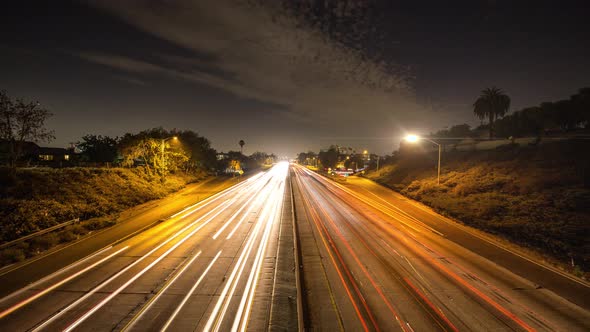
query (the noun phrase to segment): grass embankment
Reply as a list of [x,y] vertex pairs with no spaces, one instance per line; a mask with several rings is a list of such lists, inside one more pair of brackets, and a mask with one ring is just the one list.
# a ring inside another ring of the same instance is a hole
[[59,231],[43,235],[0,251],[0,266],[25,259],[60,243],[69,242],[92,231],[115,224],[117,213],[134,206],[151,200],[161,198],[184,187],[188,183],[204,178],[205,174],[190,175],[182,174],[170,174],[163,180],[159,177],[149,176],[142,168],[126,169],[117,168],[111,169],[81,168],[44,169],[18,169],[15,176],[6,169],[0,169],[0,243],[15,239],[78,217],[82,222],[66,227]]
[[468,225],[499,235],[523,246],[539,250],[569,265],[573,256],[576,267],[573,271],[579,275],[590,270],[590,153],[590,141],[569,141],[522,147],[515,146],[489,151],[459,152],[443,152],[440,187],[436,178],[436,156],[405,156],[375,172],[368,172],[367,177],[390,187]]

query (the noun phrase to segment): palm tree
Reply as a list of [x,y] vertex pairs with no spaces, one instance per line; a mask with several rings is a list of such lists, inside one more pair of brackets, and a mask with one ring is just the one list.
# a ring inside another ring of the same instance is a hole
[[245,144],[244,140],[240,140],[239,142],[240,148],[240,153],[242,153],[243,147]]
[[499,118],[504,116],[507,112],[510,106],[510,97],[504,93],[501,89],[495,87],[483,89],[480,96],[474,103],[474,114],[481,120],[487,117],[489,120],[489,135],[491,139],[494,135],[494,121]]

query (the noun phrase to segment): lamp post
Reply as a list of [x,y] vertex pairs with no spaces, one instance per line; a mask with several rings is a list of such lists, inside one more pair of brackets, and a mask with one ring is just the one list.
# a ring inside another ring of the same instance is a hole
[[437,179],[437,184],[440,185],[440,176],[441,156],[441,144],[438,143],[430,139],[422,137],[420,137],[416,135],[406,135],[405,140],[411,143],[414,143],[421,139],[422,139],[426,140],[438,146],[438,163],[437,174],[438,172]]
[[178,138],[177,136],[173,136],[171,137],[165,138],[161,140],[161,150],[162,166],[165,166],[164,152],[165,148],[165,142],[169,140],[174,140],[174,141],[178,140]]

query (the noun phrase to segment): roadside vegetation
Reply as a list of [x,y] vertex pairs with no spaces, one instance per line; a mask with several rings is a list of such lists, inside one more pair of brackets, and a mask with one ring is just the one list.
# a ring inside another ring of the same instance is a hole
[[246,142],[242,139],[236,142],[241,150],[218,154],[208,139],[191,130],[167,130],[161,127],[144,130],[137,133],[126,133],[120,137],[111,137],[98,134],[87,134],[67,149],[60,148],[38,147],[38,142],[51,142],[55,137],[55,133],[45,127],[45,122],[53,114],[36,102],[31,102],[9,96],[6,91],[0,90],[0,166],[0,191],[0,244],[5,243],[73,219],[79,218],[80,222],[0,250],[0,266],[23,260],[58,244],[73,241],[88,233],[114,224],[119,212],[150,200],[161,198],[182,188],[188,183],[198,181],[213,174],[241,175],[246,171],[262,167],[276,161],[276,155],[257,151],[248,157],[242,154]]
[[[590,88],[582,88],[569,98],[553,102],[546,102],[508,114],[511,99],[503,90],[493,87],[483,90],[473,104],[473,114],[481,120],[481,126],[472,129],[466,124],[459,124],[411,141],[401,141],[399,150],[390,155],[382,157],[374,156],[365,164],[364,175],[465,224],[494,234],[543,254],[580,276],[587,276],[590,264],[590,169]],[[342,152],[336,145],[317,153],[300,153],[298,162],[303,165],[319,165],[319,172],[338,164],[349,164],[362,155]],[[438,145],[442,151],[440,185],[437,182]]]
[[[590,216],[590,118],[590,88],[582,88],[568,99],[544,103],[506,115],[511,100],[500,88],[485,89],[473,105],[474,114],[481,120],[488,119],[488,123],[473,130],[466,124],[457,125],[430,135],[418,143],[402,142],[399,151],[390,156],[378,171],[373,167],[365,176],[396,190],[468,225],[496,234],[516,243],[542,252],[563,263],[580,276],[590,270],[590,244],[588,240]],[[456,151],[456,145],[466,138],[479,139],[482,129],[488,129],[490,139],[500,136],[511,140],[511,144],[499,146],[493,150],[471,151]],[[437,153],[430,147],[432,142],[443,147],[440,184],[437,184]],[[534,138],[520,146],[514,142],[517,137]]]
[[165,179],[152,174],[141,167],[127,169],[123,168],[66,168],[60,169],[42,168],[16,169],[16,175],[7,168],[0,169],[0,221],[0,242],[7,242],[72,219],[79,218],[81,222],[58,231],[49,233],[0,251],[0,265],[22,260],[61,243],[72,241],[85,234],[114,224],[117,213],[134,206],[155,199],[161,198],[184,187],[188,183],[204,179],[207,175],[203,172],[169,174]]
[[537,146],[511,146],[489,151],[453,152],[444,154],[440,185],[437,185],[435,156],[416,156],[394,160],[377,171],[368,172],[366,176],[426,205],[467,225],[499,235],[521,245],[539,250],[569,265],[573,262],[577,270],[590,271],[590,243],[588,239],[590,216],[590,156],[583,151],[590,151],[590,141],[577,141],[555,142]]

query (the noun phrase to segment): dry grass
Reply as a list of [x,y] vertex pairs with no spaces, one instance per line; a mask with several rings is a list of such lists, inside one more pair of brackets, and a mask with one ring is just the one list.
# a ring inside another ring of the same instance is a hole
[[398,190],[403,194],[426,204],[469,225],[504,237],[519,244],[540,250],[564,262],[569,262],[572,255],[578,267],[586,271],[590,270],[590,244],[588,240],[590,216],[590,189],[588,179],[590,172],[590,158],[581,151],[590,151],[590,144],[585,142],[569,142],[536,147],[516,148],[500,151],[457,153],[448,153],[443,156],[444,164],[440,187],[436,182],[436,171],[431,167],[424,167],[424,163],[432,163],[432,157],[399,159],[395,165],[388,165],[382,168],[379,173],[369,173],[368,177]]
[[0,171],[0,241],[8,241],[74,218],[87,219],[111,215],[138,204],[165,196],[184,187],[186,183],[194,180],[196,176],[175,174],[167,176],[165,180],[147,175],[141,168],[122,169],[68,168],[66,169],[19,169],[15,177],[11,177],[5,169]]
[[164,180],[149,175],[140,168],[130,169],[110,169],[70,168],[68,169],[18,169],[15,178],[5,169],[0,169],[0,242],[9,241],[74,218],[81,218],[81,222],[18,244],[13,247],[0,250],[0,266],[24,260],[59,244],[73,241],[86,234],[115,224],[115,214],[136,205],[165,196],[184,187],[188,183],[197,181],[207,176],[203,174],[170,174]]

